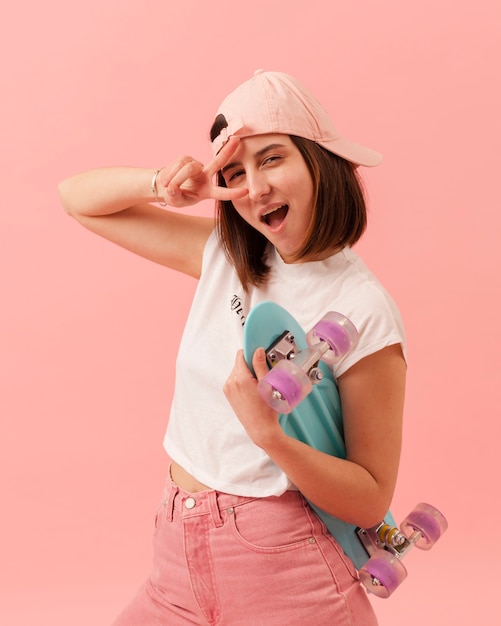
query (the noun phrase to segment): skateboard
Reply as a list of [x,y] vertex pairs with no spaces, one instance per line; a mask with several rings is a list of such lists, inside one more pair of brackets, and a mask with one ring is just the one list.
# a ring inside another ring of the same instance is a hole
[[[287,434],[325,453],[341,458],[346,458],[341,407],[337,385],[329,366],[338,361],[354,347],[358,340],[358,331],[348,318],[338,312],[328,312],[307,334],[286,310],[274,302],[266,301],[255,306],[248,315],[244,327],[244,357],[252,372],[252,356],[258,347],[265,348],[269,372],[258,384],[259,393],[268,404],[278,412],[281,426]],[[418,504],[398,527],[390,511],[378,525],[368,529],[363,529],[337,519],[310,502],[310,505],[359,571],[361,581],[368,591],[382,598],[388,598],[408,574],[401,560],[413,546],[425,550],[430,549],[447,529],[447,519],[434,507],[425,503]]]

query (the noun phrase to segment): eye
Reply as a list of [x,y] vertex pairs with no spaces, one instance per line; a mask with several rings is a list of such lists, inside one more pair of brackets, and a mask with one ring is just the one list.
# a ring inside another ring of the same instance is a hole
[[277,161],[281,159],[282,157],[278,155],[271,155],[267,157],[266,157],[263,162],[263,165],[272,164]]
[[234,182],[240,177],[244,175],[244,170],[235,170],[229,174],[226,179],[227,183]]

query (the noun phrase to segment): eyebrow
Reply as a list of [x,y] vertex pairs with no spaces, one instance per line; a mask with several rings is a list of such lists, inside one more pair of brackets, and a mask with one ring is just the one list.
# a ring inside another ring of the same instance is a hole
[[[254,159],[260,158],[266,153],[271,150],[279,148],[286,148],[285,144],[277,143],[272,144],[268,145],[258,151],[253,155]],[[221,172],[223,175],[229,170],[235,167],[237,167],[242,164],[239,162],[233,162],[228,164],[221,168]]]

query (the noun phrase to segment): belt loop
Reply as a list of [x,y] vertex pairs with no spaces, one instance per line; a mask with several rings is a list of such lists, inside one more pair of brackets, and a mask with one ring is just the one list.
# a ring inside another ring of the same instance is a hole
[[223,526],[223,521],[220,514],[217,499],[217,491],[208,491],[208,497],[209,507],[214,525],[217,527]]
[[172,484],[170,491],[169,496],[166,502],[166,517],[167,521],[172,522],[173,518],[174,500],[179,490],[176,485]]

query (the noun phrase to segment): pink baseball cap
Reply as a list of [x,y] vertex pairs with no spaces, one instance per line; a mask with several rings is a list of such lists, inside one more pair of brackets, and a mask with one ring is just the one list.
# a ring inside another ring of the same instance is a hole
[[295,79],[285,73],[257,70],[252,77],[227,96],[222,103],[217,113],[224,116],[228,124],[212,142],[214,153],[219,151],[229,136],[234,135],[241,137],[275,133],[299,136],[313,141],[335,154],[357,165],[376,166],[382,161],[382,154],[357,144],[341,136],[325,110],[311,93]]
[[380,153],[355,143],[341,136],[326,111],[314,96],[293,77],[281,72],[267,72],[257,69],[253,77],[238,87],[224,99],[216,114],[224,116],[229,125],[212,142],[214,153],[218,153],[229,136],[248,137],[273,133],[303,137],[312,141],[352,163],[371,167],[380,163],[383,157]]

